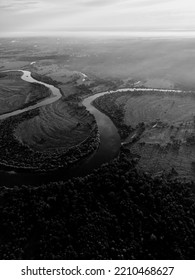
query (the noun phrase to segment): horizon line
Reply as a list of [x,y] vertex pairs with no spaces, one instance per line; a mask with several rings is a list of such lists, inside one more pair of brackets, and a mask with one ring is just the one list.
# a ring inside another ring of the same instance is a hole
[[139,30],[82,30],[70,29],[72,30],[67,30],[61,31],[63,30],[43,31],[37,31],[5,32],[1,32],[0,34],[0,38],[26,37],[51,37],[60,36],[65,37],[71,35],[77,36],[79,37],[92,36],[96,37],[97,35],[101,36],[102,35],[109,35],[109,37],[113,35],[114,37],[118,36],[121,37],[125,36],[126,37],[162,37],[170,35],[175,35],[175,37],[179,37],[183,35],[194,35],[195,38],[195,29],[166,29],[154,30],[156,29],[150,30],[145,29]]

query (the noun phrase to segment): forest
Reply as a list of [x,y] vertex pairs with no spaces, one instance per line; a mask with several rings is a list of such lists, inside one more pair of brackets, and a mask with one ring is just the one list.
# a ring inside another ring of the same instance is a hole
[[85,177],[72,178],[65,182],[54,182],[37,187],[25,186],[11,188],[1,187],[0,198],[0,259],[117,259],[193,259],[195,252],[195,221],[195,206],[193,188],[195,183],[169,179],[164,176],[152,177],[146,173],[139,173],[136,168],[134,160],[129,160],[123,151],[120,156],[109,163],[103,165]]

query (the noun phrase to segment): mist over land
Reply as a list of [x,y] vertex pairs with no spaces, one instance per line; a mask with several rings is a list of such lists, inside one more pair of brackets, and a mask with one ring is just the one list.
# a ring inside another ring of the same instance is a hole
[[[179,83],[185,86],[193,86],[194,82],[194,43],[195,39],[191,38],[165,37],[138,38],[134,37],[97,37],[96,36],[80,38],[75,37],[39,38],[29,38],[1,39],[1,45],[2,59],[11,59],[11,62],[7,61],[7,65],[0,63],[8,69],[9,67],[14,68],[13,61],[23,62],[25,66],[25,61],[36,60],[36,56],[41,61],[37,61],[35,67],[41,63],[50,61],[54,63],[58,55],[58,64],[74,71],[81,71],[101,77],[128,78],[132,78],[145,80],[154,79],[163,79],[168,82],[176,84]],[[59,64],[59,61],[63,56],[67,56],[67,59],[62,59]]]

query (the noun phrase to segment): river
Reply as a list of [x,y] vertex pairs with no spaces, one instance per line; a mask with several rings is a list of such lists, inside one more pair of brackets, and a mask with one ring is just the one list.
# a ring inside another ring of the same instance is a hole
[[[102,164],[108,162],[117,156],[119,152],[121,144],[120,137],[118,133],[117,129],[114,124],[108,116],[101,112],[92,105],[92,101],[98,97],[106,94],[110,94],[121,91],[123,92],[128,91],[134,92],[147,91],[175,92],[181,92],[181,90],[156,89],[144,88],[125,88],[112,91],[108,91],[95,94],[84,99],[82,103],[90,113],[94,115],[97,123],[100,136],[100,144],[98,149],[90,156],[86,159],[82,161],[80,165],[73,168],[67,172],[58,171],[43,173],[45,174],[14,173],[16,172],[10,171],[11,172],[0,171],[1,181],[1,185],[3,184],[7,186],[19,185],[24,184],[40,185],[42,183],[47,183],[51,181],[57,181],[69,178],[76,176],[82,176],[87,174],[91,172],[94,168],[98,168]],[[24,74],[20,77],[24,80],[31,83],[36,83],[41,84],[45,86],[51,90],[51,96],[31,106],[26,107],[23,109],[16,110],[12,112],[0,115],[1,120],[12,116],[20,114],[24,112],[50,104],[56,101],[61,98],[61,94],[59,89],[52,85],[38,81],[31,77],[31,73],[29,71],[19,70],[10,70],[13,71],[20,71]],[[1,72],[10,72],[8,70]]]

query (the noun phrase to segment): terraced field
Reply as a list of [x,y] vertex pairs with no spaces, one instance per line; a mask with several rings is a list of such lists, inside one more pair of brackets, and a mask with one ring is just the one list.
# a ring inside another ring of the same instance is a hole
[[141,91],[136,93],[128,92],[121,92],[108,95],[99,98],[98,103],[98,108],[108,112],[111,118],[117,114],[120,107],[120,116],[121,120],[118,125],[119,130],[124,124],[132,129],[124,141],[125,146],[130,149],[131,153],[135,155],[139,158],[138,167],[155,175],[159,173],[169,173],[173,176],[179,176],[191,179],[195,177],[195,168],[194,164],[195,154],[195,97],[193,92],[165,92],[155,91],[147,92]]

